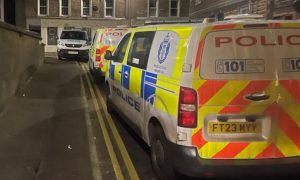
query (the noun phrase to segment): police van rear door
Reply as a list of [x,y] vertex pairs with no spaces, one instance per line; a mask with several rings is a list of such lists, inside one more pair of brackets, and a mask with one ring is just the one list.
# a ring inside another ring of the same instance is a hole
[[198,128],[193,131],[192,143],[199,147],[199,153],[202,158],[226,158],[243,159],[288,157],[300,155],[300,121],[299,117],[300,101],[300,92],[295,89],[300,87],[300,50],[300,27],[299,23],[280,23],[250,24],[241,23],[237,24],[230,24],[210,26],[202,31],[195,71],[199,73],[200,82],[193,87],[198,90]]

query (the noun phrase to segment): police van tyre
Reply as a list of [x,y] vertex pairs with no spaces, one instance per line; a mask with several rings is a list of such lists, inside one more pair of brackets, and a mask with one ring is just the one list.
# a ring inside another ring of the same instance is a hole
[[151,152],[151,159],[153,168],[155,173],[160,180],[169,179],[171,180],[176,179],[180,179],[176,176],[175,172],[172,167],[170,162],[170,158],[168,155],[166,147],[167,147],[167,142],[166,138],[162,129],[159,125],[153,125],[151,128],[151,148],[150,146]]
[[62,57],[60,56],[58,56],[58,60],[62,60]]

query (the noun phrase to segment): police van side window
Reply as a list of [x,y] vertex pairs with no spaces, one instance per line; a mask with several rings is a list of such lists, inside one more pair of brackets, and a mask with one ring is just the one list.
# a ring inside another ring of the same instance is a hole
[[150,51],[155,33],[156,32],[151,31],[151,32],[136,32],[133,38],[129,52],[127,63],[128,65],[143,69],[146,69]]
[[126,48],[127,48],[131,33],[130,35],[130,33],[124,36],[124,37],[119,44],[116,50],[115,49],[114,57],[114,61],[117,62],[122,62],[124,58],[126,52]]

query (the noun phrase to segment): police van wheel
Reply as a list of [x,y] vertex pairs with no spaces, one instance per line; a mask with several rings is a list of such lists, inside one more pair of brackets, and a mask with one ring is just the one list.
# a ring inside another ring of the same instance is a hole
[[58,60],[62,60],[62,57],[60,56],[58,56]]
[[159,179],[177,179],[174,171],[170,163],[170,158],[168,155],[166,147],[167,141],[163,132],[162,128],[159,126],[153,126],[151,129],[152,134],[151,137],[151,159],[153,168],[155,173]]

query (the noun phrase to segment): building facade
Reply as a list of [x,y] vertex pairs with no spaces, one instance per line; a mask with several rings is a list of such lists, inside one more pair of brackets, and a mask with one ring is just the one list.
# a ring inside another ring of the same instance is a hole
[[232,13],[232,14],[237,13],[248,13],[249,11],[249,3],[248,5],[249,0],[225,0],[227,1],[221,0],[191,0],[190,5],[190,17],[193,18],[198,19],[202,19],[208,17],[215,17],[221,19],[225,16]]
[[129,26],[127,27],[142,25],[147,20],[156,19],[187,19],[189,15],[189,0],[26,0],[26,28],[41,34],[44,44],[46,44],[46,52],[56,52],[56,37],[65,29],[79,28],[87,30],[91,38],[96,30],[96,29],[104,27]]
[[24,4],[24,0],[0,0],[0,21],[3,22],[9,23],[9,24],[18,26],[24,28],[25,28],[25,13]]
[[225,16],[233,14],[242,14],[249,13],[260,14],[269,19],[299,19],[300,15],[295,9],[295,0],[225,0],[227,1],[221,0],[191,0],[190,5],[190,18],[198,18],[202,19],[208,17],[215,17],[221,19]]
[[0,21],[2,21],[3,23],[4,19],[4,0],[0,0]]

